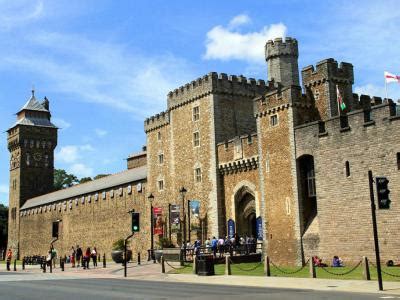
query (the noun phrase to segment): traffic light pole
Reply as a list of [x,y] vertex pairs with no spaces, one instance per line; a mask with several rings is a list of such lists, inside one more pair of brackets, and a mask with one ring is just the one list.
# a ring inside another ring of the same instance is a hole
[[128,236],[124,241],[124,277],[127,277],[127,242],[134,234],[134,232]]
[[376,216],[376,206],[374,200],[373,180],[373,176],[372,171],[368,171],[369,185],[370,193],[371,207],[371,211],[373,227],[374,238],[375,248],[376,260],[377,270],[379,289],[381,292],[383,289],[382,276],[381,269],[380,256],[379,247],[378,234]]

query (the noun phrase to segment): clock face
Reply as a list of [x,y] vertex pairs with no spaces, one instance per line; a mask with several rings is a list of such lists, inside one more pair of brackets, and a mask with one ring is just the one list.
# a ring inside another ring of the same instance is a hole
[[38,153],[34,153],[33,156],[33,157],[35,161],[39,161],[43,158],[42,157],[41,153],[37,152]]

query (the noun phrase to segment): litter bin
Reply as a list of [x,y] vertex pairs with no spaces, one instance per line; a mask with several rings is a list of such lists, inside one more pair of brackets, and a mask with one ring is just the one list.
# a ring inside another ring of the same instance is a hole
[[214,260],[212,255],[201,255],[197,257],[196,256],[197,262],[196,266],[197,268],[197,275],[202,276],[206,276],[215,275],[214,264]]

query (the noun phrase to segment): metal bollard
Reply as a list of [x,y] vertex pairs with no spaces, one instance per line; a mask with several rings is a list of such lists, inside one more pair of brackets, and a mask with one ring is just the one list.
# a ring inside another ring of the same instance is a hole
[[152,251],[153,263],[156,264],[156,257],[153,249]]
[[106,257],[104,252],[103,257],[103,268],[106,268]]
[[313,262],[313,258],[312,256],[309,260],[309,267],[310,277],[312,278],[316,278],[316,270]]
[[197,274],[197,257],[195,254],[193,257],[193,268],[192,272],[193,274]]
[[52,271],[53,259],[51,259],[50,262],[50,273],[52,273]]
[[232,275],[231,270],[231,260],[229,254],[227,254],[225,258],[225,275]]
[[266,256],[265,259],[265,266],[264,268],[266,269],[264,269],[266,276],[270,277],[271,276],[270,265],[270,261],[269,256]]
[[162,273],[165,273],[165,261],[164,256],[161,256],[161,261],[162,269]]
[[25,270],[25,258],[23,258],[22,263],[22,270]]
[[61,266],[60,264],[61,270],[62,271],[64,271],[64,260],[61,260]]
[[43,273],[46,273],[46,262],[42,263],[43,265]]
[[140,265],[141,263],[141,255],[139,251],[137,258],[137,264]]
[[150,261],[151,259],[151,250],[149,249],[147,250],[148,254],[148,260],[146,261]]
[[371,280],[369,266],[369,262],[367,257],[363,256],[363,260],[362,258],[363,264],[362,263],[363,267],[363,279],[366,280]]
[[16,258],[14,261],[14,271],[17,271],[16,266]]

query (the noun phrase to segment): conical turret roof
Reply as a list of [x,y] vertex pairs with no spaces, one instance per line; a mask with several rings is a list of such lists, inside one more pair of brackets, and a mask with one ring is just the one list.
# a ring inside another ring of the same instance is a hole
[[34,90],[32,90],[32,95],[31,97],[25,104],[21,109],[20,111],[25,110],[41,111],[48,112],[48,111],[40,102],[36,100],[34,93]]

